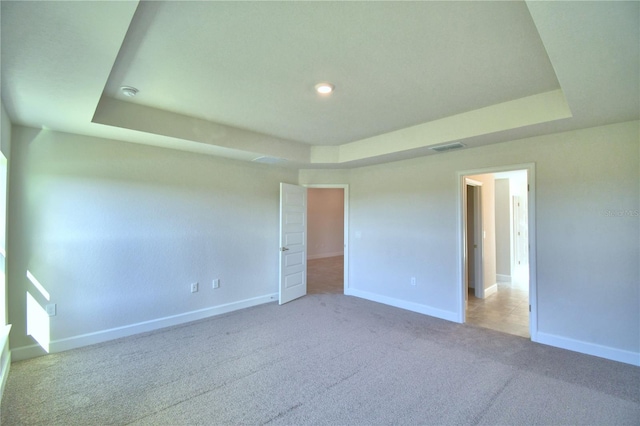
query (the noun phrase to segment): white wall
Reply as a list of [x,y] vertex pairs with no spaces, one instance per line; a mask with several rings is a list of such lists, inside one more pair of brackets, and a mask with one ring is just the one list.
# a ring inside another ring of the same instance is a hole
[[344,190],[339,188],[308,188],[307,193],[307,203],[308,207],[307,224],[307,259],[313,259],[343,255],[344,249]]
[[0,279],[0,326],[7,324],[6,281],[6,268],[7,228],[7,212],[8,182],[8,172],[9,164],[8,160],[11,152],[11,133],[12,125],[3,104],[0,103],[1,108],[0,139],[0,213]]
[[[11,220],[9,285],[11,341],[15,359],[43,353],[27,333],[25,321],[26,292],[30,293],[41,307],[51,303],[57,304],[57,315],[49,318],[50,349],[55,351],[202,317],[267,301],[277,292],[278,264],[278,216],[279,182],[297,183],[297,171],[121,142],[19,127],[14,127],[11,178],[12,197],[10,203]],[[29,270],[51,296],[48,301],[25,276]],[[200,282],[200,292],[190,294],[191,282]],[[221,279],[220,289],[212,290],[210,281],[215,278]]]
[[[350,174],[350,293],[453,320],[457,317],[459,276],[458,253],[458,172],[499,166],[536,163],[536,191],[538,341],[640,365],[640,219],[637,215],[640,205],[639,122],[631,122],[533,138],[352,170]],[[417,286],[410,286],[410,276],[417,277]],[[615,212],[630,212],[614,217]]]
[[11,123],[9,118],[6,112],[4,105],[0,103],[1,107],[1,119],[0,130],[1,134],[0,145],[0,149],[5,157],[9,158],[10,154],[11,136]]
[[[150,328],[168,323],[156,320],[176,315],[176,321],[190,320],[193,312],[215,313],[210,307],[238,308],[245,299],[262,302],[277,290],[278,182],[321,183],[350,183],[350,293],[452,320],[457,318],[459,282],[458,172],[514,164],[535,163],[536,171],[537,294],[538,341],[640,365],[640,218],[633,214],[640,209],[640,158],[639,125],[638,121],[527,139],[347,171],[290,171],[263,165],[235,162],[162,149],[32,129],[14,128],[11,176],[9,251],[16,254],[8,264],[13,348],[23,348],[34,343],[25,333],[25,291],[35,291],[24,275],[29,269],[51,293],[51,303],[58,303],[58,315],[49,319],[53,350],[145,328],[139,324],[151,320]],[[221,289],[208,291],[208,283],[214,276],[222,279]],[[187,289],[191,281],[201,281],[201,291],[192,296]],[[416,286],[409,285],[411,276],[417,277]]]
[[299,185],[312,184],[345,184],[349,183],[350,169],[301,169],[299,172]]
[[0,400],[1,400],[10,370],[11,356],[9,345],[9,337],[10,325],[7,325],[7,296],[6,273],[6,253],[7,241],[6,237],[7,221],[8,174],[11,140],[11,133],[12,125],[3,104],[0,101],[0,149],[1,153],[0,158],[0,249],[0,290]]

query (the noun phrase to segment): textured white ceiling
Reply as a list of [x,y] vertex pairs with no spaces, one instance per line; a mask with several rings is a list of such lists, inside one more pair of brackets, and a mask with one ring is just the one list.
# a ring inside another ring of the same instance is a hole
[[[455,1],[403,2],[136,2],[30,2],[2,0],[2,101],[14,123],[248,160],[265,155],[295,167],[350,167],[431,154],[430,146],[460,140],[470,147],[541,134],[636,119],[640,113],[640,2],[459,2]],[[337,85],[335,94],[325,99],[315,94],[312,86],[325,79]],[[141,90],[137,98],[125,98],[117,92],[120,85],[132,85]]]

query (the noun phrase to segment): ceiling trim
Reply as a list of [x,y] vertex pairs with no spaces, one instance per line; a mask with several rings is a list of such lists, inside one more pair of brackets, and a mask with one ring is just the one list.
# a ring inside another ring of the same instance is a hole
[[302,163],[310,163],[310,146],[308,145],[209,121],[111,98],[106,96],[102,96],[95,112],[92,122],[105,125],[118,127],[153,134],[166,136],[199,143],[255,153],[285,160]]
[[338,146],[324,147],[313,146],[311,153],[311,163],[341,163],[354,161],[461,140],[479,136],[523,127],[573,117],[561,89],[490,106],[392,132]]

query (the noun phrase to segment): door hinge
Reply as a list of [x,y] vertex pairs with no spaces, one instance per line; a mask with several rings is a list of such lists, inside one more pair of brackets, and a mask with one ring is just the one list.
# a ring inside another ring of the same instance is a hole
[[527,188],[528,193],[530,191],[530,187],[528,183]]
[[529,305],[529,312],[531,312],[531,305]]

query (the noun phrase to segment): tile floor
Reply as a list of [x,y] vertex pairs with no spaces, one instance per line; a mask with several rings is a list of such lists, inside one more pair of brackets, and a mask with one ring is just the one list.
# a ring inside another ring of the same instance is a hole
[[480,299],[475,297],[472,289],[470,289],[466,314],[466,323],[503,332],[529,338],[529,310],[528,287],[521,284],[502,283],[498,283],[498,291],[484,299]]

